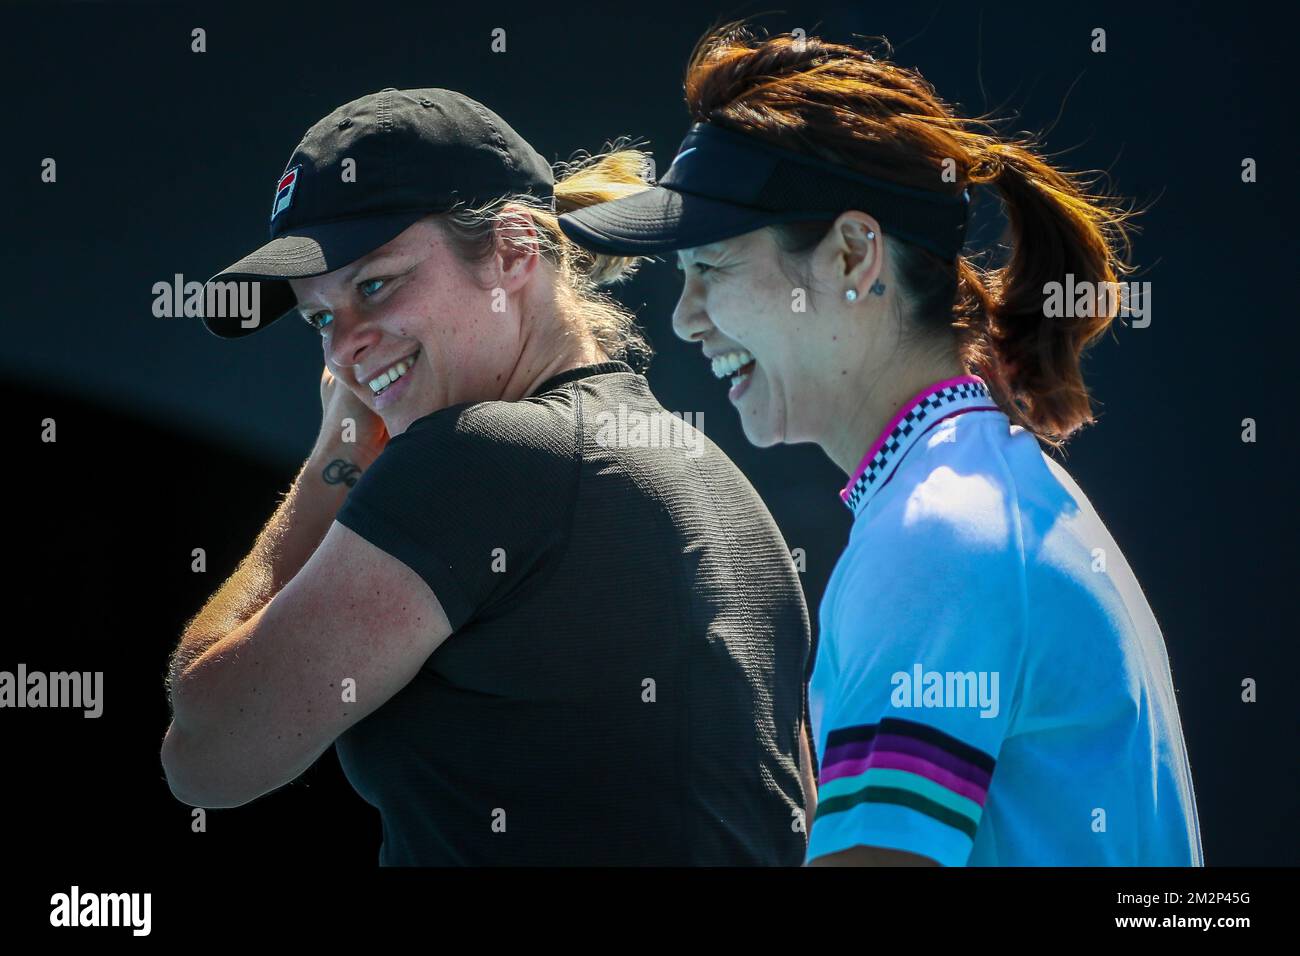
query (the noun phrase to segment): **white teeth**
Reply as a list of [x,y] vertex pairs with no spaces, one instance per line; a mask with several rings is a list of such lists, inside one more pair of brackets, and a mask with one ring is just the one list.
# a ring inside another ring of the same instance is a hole
[[721,379],[726,378],[754,360],[753,356],[745,350],[739,350],[716,356],[712,359],[712,371],[716,378]]
[[400,361],[368,383],[373,393],[377,395],[411,369],[414,364],[414,358],[419,355],[418,351],[414,355]]

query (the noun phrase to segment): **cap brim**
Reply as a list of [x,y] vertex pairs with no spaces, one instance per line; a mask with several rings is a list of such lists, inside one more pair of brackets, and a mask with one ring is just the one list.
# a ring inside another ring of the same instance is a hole
[[806,218],[803,214],[787,215],[741,206],[657,186],[632,195],[567,213],[559,217],[561,229],[574,242],[596,253],[612,255],[650,255],[698,246],[747,233],[766,225],[789,219]]
[[429,212],[409,210],[382,216],[352,219],[300,227],[277,237],[209,279],[207,284],[232,281],[254,281],[260,286],[253,317],[204,315],[203,322],[208,331],[222,338],[239,338],[261,330],[296,309],[297,299],[287,279],[306,278],[326,274],[348,265],[387,243]]

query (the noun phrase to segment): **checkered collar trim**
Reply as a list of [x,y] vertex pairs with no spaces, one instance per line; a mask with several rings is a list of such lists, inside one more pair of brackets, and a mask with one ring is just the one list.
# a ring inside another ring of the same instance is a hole
[[922,436],[941,421],[964,412],[982,410],[998,410],[986,384],[978,376],[966,375],[935,383],[923,390],[902,406],[872,445],[840,495],[846,505],[858,517],[877,492],[890,480],[897,465]]

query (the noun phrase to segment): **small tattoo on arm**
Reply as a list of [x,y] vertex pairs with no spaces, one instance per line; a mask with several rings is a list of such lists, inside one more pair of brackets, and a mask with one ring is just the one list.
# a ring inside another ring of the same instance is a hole
[[361,474],[361,469],[354,464],[343,459],[336,459],[327,465],[322,474],[324,481],[328,484],[334,484],[343,483],[351,487],[355,485]]

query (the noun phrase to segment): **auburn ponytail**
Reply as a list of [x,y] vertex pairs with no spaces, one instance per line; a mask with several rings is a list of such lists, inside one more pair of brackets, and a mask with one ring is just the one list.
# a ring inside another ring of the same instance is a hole
[[967,334],[963,343],[968,362],[982,371],[1004,404],[1013,406],[1014,417],[1051,444],[1057,444],[1092,419],[1091,402],[1079,367],[1084,351],[1108,328],[1120,308],[1117,296],[1098,297],[1099,308],[1049,315],[1046,292],[1050,282],[1108,290],[1133,268],[1125,262],[1132,245],[1125,225],[1131,214],[1112,205],[1105,197],[1088,193],[1078,175],[1054,168],[1026,141],[989,140],[989,184],[999,191],[1008,221],[1009,260],[998,269],[982,270],[964,258],[959,265],[959,292],[953,313]]

